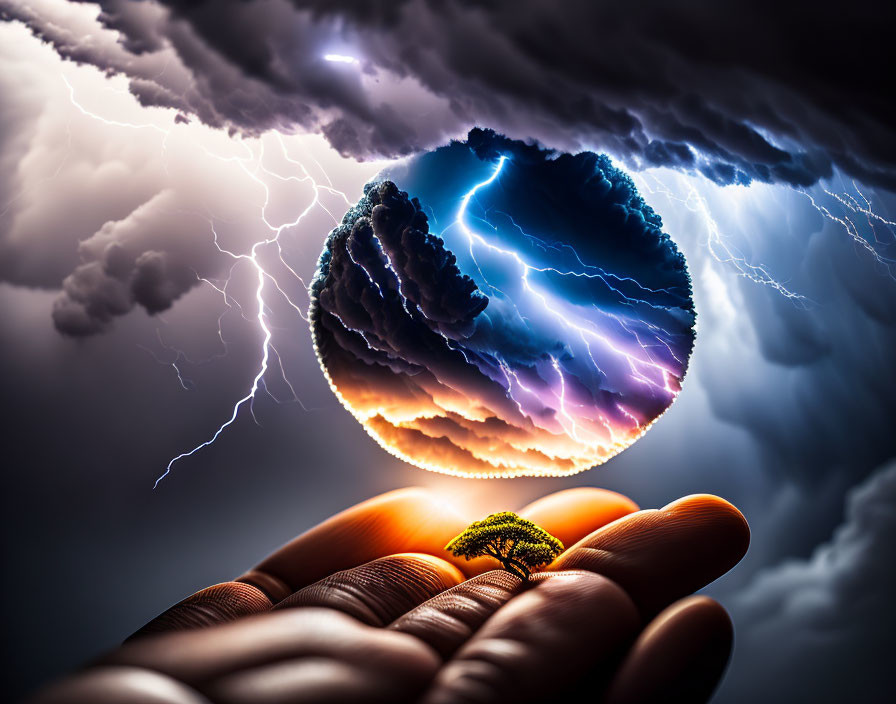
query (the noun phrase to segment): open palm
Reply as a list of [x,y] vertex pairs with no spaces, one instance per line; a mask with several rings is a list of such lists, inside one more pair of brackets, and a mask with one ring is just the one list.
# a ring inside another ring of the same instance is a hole
[[496,567],[491,557],[464,562],[444,551],[445,544],[471,520],[423,489],[406,489],[387,493],[342,512],[287,544],[238,580],[203,589],[157,617],[123,645],[81,673],[42,692],[34,702],[58,704],[80,702],[127,704],[421,702],[426,704],[552,701],[556,698],[605,702],[706,701],[724,669],[731,647],[731,625],[723,608],[709,598],[688,596],[727,571],[744,555],[749,541],[748,525],[734,506],[715,496],[688,496],[661,509],[643,511],[621,494],[585,487],[553,494],[517,511],[571,546],[543,571],[526,581]]

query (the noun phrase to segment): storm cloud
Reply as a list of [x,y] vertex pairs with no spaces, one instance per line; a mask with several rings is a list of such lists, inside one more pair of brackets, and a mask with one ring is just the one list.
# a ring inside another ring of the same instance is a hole
[[[127,91],[122,77],[105,77],[93,69],[64,62],[15,23],[0,23],[0,94],[0,281],[13,285],[59,292],[52,308],[52,320],[61,333],[79,338],[111,330],[116,320],[138,308],[152,314],[163,312],[206,277],[225,276],[235,261],[215,244],[235,254],[244,254],[257,239],[272,233],[264,217],[288,223],[295,217],[295,205],[314,195],[313,178],[288,161],[288,153],[306,149],[300,138],[267,134],[266,139],[240,139],[193,121],[178,120],[179,112],[143,109]],[[82,25],[84,7],[55,5],[69,15],[57,17],[59,32],[90,33],[89,25]],[[336,192],[320,194],[323,203],[343,201]],[[333,219],[322,210],[323,220],[312,219],[324,230]],[[310,152],[302,155],[315,168]],[[252,177],[260,171],[267,181]]]
[[[514,137],[533,137],[565,151],[597,147],[641,166],[665,166],[698,171],[719,183],[778,182],[806,187],[838,170],[871,185],[896,187],[896,147],[889,135],[896,115],[887,94],[887,66],[892,65],[893,4],[870,2],[800,4],[741,0],[721,6],[714,2],[610,4],[578,0],[566,3],[403,0],[372,5],[328,0],[227,0],[223,2],[98,2],[97,30],[88,41],[58,20],[61,9],[45,2],[22,7],[5,0],[5,16],[22,21],[66,57],[130,77],[132,90],[144,104],[176,108],[211,125],[255,133],[275,127],[321,131],[342,154],[397,156],[433,146],[465,132],[472,124],[486,124]],[[357,62],[326,62],[325,54],[347,55]]]
[[840,701],[855,699],[871,703],[889,701],[892,694],[892,654],[896,645],[896,623],[891,599],[896,590],[896,565],[890,557],[896,537],[896,462],[889,462],[847,495],[845,520],[829,541],[819,546],[808,560],[789,560],[779,566],[761,571],[751,584],[732,598],[729,606],[739,626],[732,669],[718,698],[722,702],[752,702],[768,697],[769,682],[774,682],[775,701]]
[[136,305],[140,305],[151,315],[168,309],[181,296],[200,282],[200,272],[208,275],[209,262],[214,259],[207,239],[197,235],[201,230],[196,218],[184,217],[185,200],[170,190],[165,190],[135,210],[123,220],[109,222],[77,247],[82,262],[62,281],[62,292],[53,305],[53,321],[59,331],[67,335],[82,336],[106,331],[116,317],[126,314]]

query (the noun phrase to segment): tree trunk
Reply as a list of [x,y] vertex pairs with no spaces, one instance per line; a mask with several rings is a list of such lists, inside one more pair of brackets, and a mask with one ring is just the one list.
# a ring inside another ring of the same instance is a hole
[[525,566],[518,562],[509,558],[502,558],[501,561],[505,570],[519,577],[525,581],[527,581],[530,575],[529,571]]

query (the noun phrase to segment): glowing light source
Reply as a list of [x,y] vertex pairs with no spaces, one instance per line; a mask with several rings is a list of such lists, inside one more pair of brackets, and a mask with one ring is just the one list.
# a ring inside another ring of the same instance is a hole
[[324,55],[324,60],[334,63],[355,64],[359,64],[359,60],[357,58],[347,55],[329,53]]

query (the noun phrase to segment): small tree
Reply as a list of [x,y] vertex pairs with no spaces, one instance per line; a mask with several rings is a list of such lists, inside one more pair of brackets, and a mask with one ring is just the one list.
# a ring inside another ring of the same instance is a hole
[[490,556],[500,561],[506,570],[524,579],[528,578],[532,570],[540,566],[548,564],[564,550],[562,542],[531,521],[522,518],[512,512],[502,512],[490,515],[484,519],[473,523],[451,541],[445,548],[455,555],[469,560],[481,556]]

